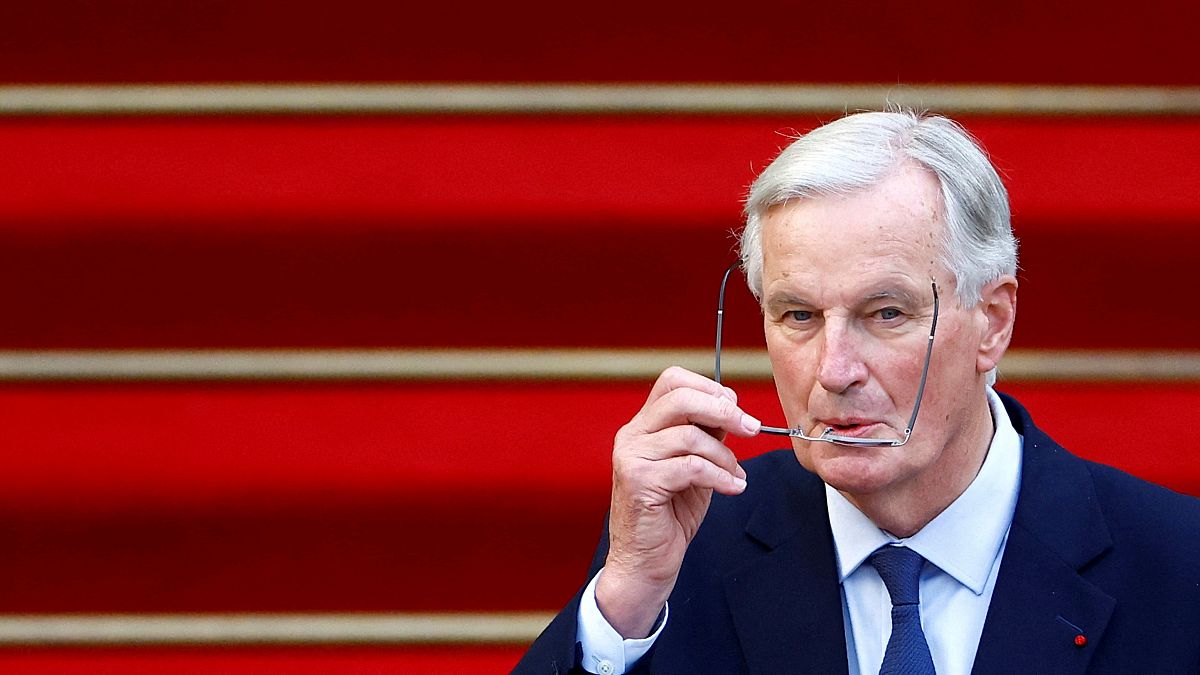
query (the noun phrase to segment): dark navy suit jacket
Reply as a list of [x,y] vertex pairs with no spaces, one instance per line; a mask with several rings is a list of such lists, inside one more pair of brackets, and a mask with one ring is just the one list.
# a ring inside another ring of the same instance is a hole
[[[1166,490],[1109,467],[1076,458],[1038,429],[1022,405],[1001,395],[1017,432],[1024,437],[1020,494],[972,672],[981,674],[1046,673],[1200,673],[1200,500]],[[715,495],[705,520],[688,551],[671,598],[667,627],[633,672],[696,674],[701,673],[846,673],[847,659],[840,588],[822,481],[799,465],[790,449],[745,461],[749,487],[738,497]],[[578,594],[537,639],[514,673],[567,673],[577,666],[576,623]],[[590,578],[603,563],[607,547],[607,531],[591,567]]]

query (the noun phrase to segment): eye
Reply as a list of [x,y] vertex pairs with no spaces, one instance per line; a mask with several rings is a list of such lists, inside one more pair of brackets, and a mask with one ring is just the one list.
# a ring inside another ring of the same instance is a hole
[[813,312],[809,310],[793,310],[785,313],[784,317],[796,322],[806,322],[812,319],[813,315]]
[[886,321],[891,321],[900,318],[903,314],[900,309],[893,307],[888,307],[877,311],[876,313],[879,318]]

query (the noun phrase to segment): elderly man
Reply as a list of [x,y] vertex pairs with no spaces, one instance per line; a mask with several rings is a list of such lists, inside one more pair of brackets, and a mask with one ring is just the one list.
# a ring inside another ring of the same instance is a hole
[[[766,427],[739,406],[735,391],[699,374],[672,367],[659,376],[643,408],[615,435],[612,500],[607,533],[593,564],[591,581],[542,634],[516,672],[814,673],[1200,673],[1200,502],[1072,456],[1041,431],[1017,402],[992,390],[995,369],[1010,341],[1017,308],[1016,252],[1005,189],[987,158],[963,130],[947,118],[886,111],[851,115],[809,133],[784,150],[751,187],[740,255],[751,289],[761,301],[765,336],[787,428]],[[723,440],[765,432],[788,434],[792,447],[739,464]]]

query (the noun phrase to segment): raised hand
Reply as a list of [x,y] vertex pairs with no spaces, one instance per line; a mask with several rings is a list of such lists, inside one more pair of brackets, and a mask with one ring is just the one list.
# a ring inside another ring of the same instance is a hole
[[685,552],[707,512],[713,490],[729,495],[739,494],[746,488],[745,473],[723,441],[728,433],[745,438],[757,434],[761,423],[740,410],[735,392],[704,376],[674,366],[661,373],[640,412],[616,434],[613,455],[613,483],[609,528],[609,553],[596,588],[597,604],[609,623],[625,638],[648,636],[675,583]]

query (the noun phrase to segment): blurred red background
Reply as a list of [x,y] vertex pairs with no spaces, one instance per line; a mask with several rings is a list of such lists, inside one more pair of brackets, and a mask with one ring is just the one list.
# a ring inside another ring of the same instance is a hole
[[[1009,186],[1022,253],[1020,317],[1013,347],[1052,365],[1047,375],[1025,370],[1003,382],[1066,447],[1178,490],[1200,495],[1198,317],[1188,306],[1200,220],[1200,79],[1192,53],[1196,8],[1175,4],[932,2],[919,5],[742,3],[736,12],[681,3],[423,5],[377,2],[178,2],[62,0],[0,7],[0,254],[0,423],[7,453],[0,481],[0,611],[3,615],[250,612],[490,613],[555,611],[581,584],[607,507],[611,434],[640,406],[651,378],[465,375],[211,378],[200,375],[144,376],[105,370],[114,358],[148,349],[165,356],[253,348],[261,359],[281,349],[383,349],[420,361],[420,349],[464,348],[502,355],[518,348],[605,348],[652,356],[667,348],[710,350],[717,275],[729,262],[745,187],[789,138],[840,114],[839,85],[873,85],[880,99],[912,97],[961,120],[985,145]],[[170,84],[203,101],[205,85],[393,85],[591,85],[602,99],[633,83],[661,93],[686,84],[828,85],[824,109],[604,112],[565,113],[508,105],[500,112],[269,109],[159,112],[133,104],[119,114],[19,107],[22,95],[49,96],[61,85],[82,96],[128,96],[122,85]],[[519,658],[523,639],[436,645],[429,638],[396,646],[3,648],[0,667],[13,672],[243,671],[330,672],[504,672]],[[730,342],[742,348],[759,346],[754,305],[740,293],[731,304]],[[778,408],[770,381],[748,377],[737,385],[748,408],[768,420]],[[102,373],[16,374],[5,363],[63,364],[64,354],[88,358]],[[1088,377],[1061,380],[1053,364],[1080,349],[1096,363]],[[1169,438],[1147,439],[1136,433],[1145,419],[1172,422]],[[1128,374],[1113,363],[1156,358],[1157,374]],[[1123,114],[1105,102],[1133,95],[1139,113]],[[743,458],[775,445],[758,438],[735,448]],[[988,103],[964,108],[964,92],[984,91]]]

